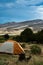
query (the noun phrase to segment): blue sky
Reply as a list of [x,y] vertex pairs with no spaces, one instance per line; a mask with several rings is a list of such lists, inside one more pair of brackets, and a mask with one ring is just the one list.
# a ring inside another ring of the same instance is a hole
[[11,21],[18,22],[19,22],[27,20],[39,19],[43,19],[43,0],[0,0],[0,23],[13,22]]

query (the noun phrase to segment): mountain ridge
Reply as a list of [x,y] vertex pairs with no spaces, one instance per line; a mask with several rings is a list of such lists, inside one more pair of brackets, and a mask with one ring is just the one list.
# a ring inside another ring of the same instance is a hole
[[42,19],[35,19],[33,20],[26,20],[28,21],[24,20],[26,21],[16,22],[10,22],[4,23],[0,23],[0,25],[6,24],[10,23],[8,24],[13,23],[21,23],[28,22],[39,21],[43,21]]
[[16,23],[18,22],[14,22],[3,24],[0,25],[0,30],[3,34],[3,30],[5,34],[6,30],[9,34],[10,33],[13,31],[15,34],[15,30],[17,33],[17,30],[19,34],[19,30],[21,32],[22,31],[26,28],[30,28],[35,32],[39,31],[43,29],[43,20],[39,19],[35,19],[37,20],[33,20],[20,22]]
[[29,23],[33,23],[31,22],[35,23],[36,21],[36,23],[42,21],[43,21],[42,19],[36,19],[34,20],[25,21],[19,22],[9,22],[2,24],[0,24],[0,26],[2,26],[7,25],[5,26],[9,25],[7,26],[11,25],[20,24]]

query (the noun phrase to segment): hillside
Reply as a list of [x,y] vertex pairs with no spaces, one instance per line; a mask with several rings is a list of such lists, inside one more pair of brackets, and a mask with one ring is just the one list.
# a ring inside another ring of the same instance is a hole
[[34,31],[32,32],[36,32],[39,31],[43,29],[43,20],[39,19],[37,19],[35,20],[26,21],[15,23],[17,22],[9,22],[4,24],[0,24],[0,34],[4,34],[6,33],[18,35],[22,32],[20,31],[22,31],[26,28],[30,28]]

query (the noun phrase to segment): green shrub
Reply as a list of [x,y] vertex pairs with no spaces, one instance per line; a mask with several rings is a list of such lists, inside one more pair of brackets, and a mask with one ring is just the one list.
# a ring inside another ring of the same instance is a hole
[[36,45],[32,45],[31,48],[31,53],[34,54],[41,54],[41,48],[40,47]]
[[3,36],[5,40],[8,40],[9,39],[9,35],[7,34],[6,34]]
[[8,65],[8,62],[0,61],[0,65]]
[[5,41],[3,37],[1,38],[0,39],[0,43],[3,43]]
[[18,42],[21,42],[21,38],[18,34],[16,37],[15,35],[12,39]]
[[33,65],[43,65],[43,62],[41,61],[37,61],[36,63],[35,61]]
[[25,48],[25,44],[20,45],[24,48]]

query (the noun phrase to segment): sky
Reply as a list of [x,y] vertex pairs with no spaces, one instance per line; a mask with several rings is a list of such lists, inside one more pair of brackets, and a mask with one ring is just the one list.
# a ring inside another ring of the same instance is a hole
[[20,22],[30,20],[39,19],[43,19],[43,0],[0,0],[0,23],[14,22]]

